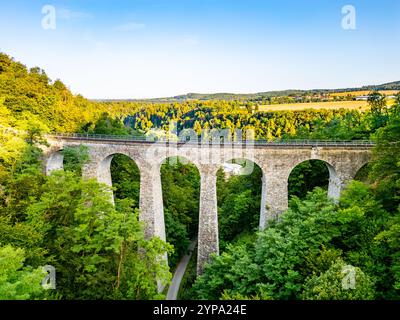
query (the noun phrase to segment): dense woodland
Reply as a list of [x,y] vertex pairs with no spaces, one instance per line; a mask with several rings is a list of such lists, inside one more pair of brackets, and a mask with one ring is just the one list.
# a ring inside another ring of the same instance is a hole
[[[263,232],[257,232],[260,206],[261,173],[258,167],[249,176],[227,175],[220,169],[217,184],[220,243],[221,255],[214,257],[202,276],[195,279],[195,254],[182,284],[182,298],[201,299],[400,299],[400,95],[393,106],[387,108],[385,97],[372,91],[369,100],[371,108],[366,112],[343,110],[317,110],[269,112],[258,112],[251,101],[233,100],[188,101],[163,103],[132,101],[90,101],[81,96],[74,96],[60,80],[51,81],[40,68],[29,69],[4,54],[0,55],[0,299],[145,299],[164,298],[157,291],[156,278],[168,286],[174,268],[190,242],[196,236],[198,225],[199,174],[195,165],[164,163],[161,170],[167,241],[144,239],[142,223],[138,221],[140,177],[137,166],[128,158],[119,154],[112,159],[111,170],[116,206],[111,205],[107,187],[94,181],[81,179],[81,166],[88,158],[85,147],[64,149],[64,169],[47,176],[43,174],[42,147],[46,145],[46,132],[84,132],[97,134],[136,135],[147,136],[156,129],[181,131],[192,127],[199,136],[207,129],[254,129],[256,139],[270,140],[279,139],[372,139],[377,143],[373,153],[373,161],[364,169],[360,179],[351,183],[336,204],[327,198],[326,190],[329,177],[326,166],[320,161],[305,162],[294,169],[289,178],[290,209]],[[57,272],[57,290],[44,290],[40,285],[44,265],[53,265]],[[343,268],[352,265],[356,273],[356,289],[342,288]],[[169,257],[168,266],[162,258],[166,251]]]

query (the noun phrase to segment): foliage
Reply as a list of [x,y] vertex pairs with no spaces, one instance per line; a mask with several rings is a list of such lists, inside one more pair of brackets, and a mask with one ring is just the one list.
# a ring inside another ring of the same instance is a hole
[[400,246],[400,208],[396,215],[388,221],[387,225],[387,229],[383,231],[374,238],[380,244],[386,248],[386,259],[390,262],[385,271],[388,271],[388,276],[384,277],[390,282],[385,284],[384,289],[386,289],[394,298],[398,298],[400,290],[400,254],[399,250]]
[[[369,300],[374,298],[374,290],[372,282],[370,278],[358,268],[354,268],[354,271],[347,266],[340,258],[338,261],[333,264],[327,271],[319,275],[314,275],[308,279],[304,286],[304,290],[302,294],[302,299],[309,300]],[[347,286],[343,284],[344,276],[346,276],[346,272],[354,272],[354,288],[351,283]]]
[[30,267],[24,266],[25,252],[23,249],[12,247],[11,245],[0,247],[0,300],[20,300],[33,299],[39,297],[43,294],[43,290],[41,286],[41,281],[46,274],[41,267],[34,269]]
[[77,147],[68,147],[63,149],[62,152],[63,158],[64,170],[74,172],[77,176],[81,176],[82,174],[82,166],[89,160],[88,149],[86,146],[81,145]]
[[247,232],[257,230],[259,223],[259,217],[261,197],[261,179],[262,173],[260,168],[254,164],[254,168],[252,173],[248,175],[231,175],[226,176],[222,169],[217,174],[218,217],[219,221],[220,246],[222,251],[226,246],[226,244],[238,237],[242,236]]
[[173,245],[175,249],[173,253],[169,256],[170,265],[173,266],[177,263],[182,255],[186,253],[190,241],[197,235],[198,225],[199,204],[200,182],[199,174],[197,168],[191,164],[182,163],[183,159],[173,158],[169,158],[161,167],[161,173],[163,197],[165,219],[166,233],[167,241]]
[[51,256],[55,257],[53,264],[57,270],[58,278],[58,287],[64,298],[94,299],[109,298],[121,289],[120,282],[126,273],[136,273],[131,268],[143,268],[140,264],[136,264],[131,261],[136,259],[146,264],[139,282],[132,282],[133,288],[126,286],[125,290],[135,292],[137,296],[132,298],[151,298],[155,296],[156,290],[155,276],[164,282],[168,280],[163,263],[158,259],[149,259],[140,252],[138,248],[149,249],[145,253],[154,255],[154,250],[161,256],[168,246],[157,244],[155,239],[150,243],[145,243],[141,225],[138,221],[138,212],[133,213],[128,202],[120,203],[117,211],[110,201],[108,191],[103,186],[94,181],[80,179],[70,172],[55,172],[47,180],[42,189],[42,194],[39,201],[30,205],[27,209],[28,221],[35,226],[35,230],[42,230],[44,237],[43,241]]
[[[361,269],[360,278],[365,284],[356,295],[339,295],[335,298],[355,298],[370,299],[371,295],[388,298],[397,295],[392,287],[398,269],[387,263],[391,253],[374,238],[384,230],[388,215],[371,195],[371,191],[362,182],[353,182],[342,196],[340,205],[336,205],[326,198],[326,193],[320,189],[308,194],[304,200],[292,197],[289,210],[282,215],[280,220],[273,223],[264,231],[260,233],[255,244],[248,247],[242,245],[229,245],[227,250],[218,257],[205,269],[205,273],[196,281],[193,287],[194,297],[202,299],[219,299],[224,294],[230,297],[238,295],[250,297],[262,293],[271,299],[301,299],[306,286],[308,292],[306,297],[311,297],[312,288],[333,278],[336,269],[328,270],[338,259]],[[319,297],[334,299],[333,292]],[[306,285],[308,276],[313,273],[317,275]],[[372,279],[378,279],[376,286],[372,286]],[[383,279],[382,272],[386,274]]]
[[400,203],[400,104],[395,108],[393,110],[391,116],[386,126],[381,128],[375,133],[374,137],[377,142],[377,145],[373,152],[373,160],[371,166],[370,178],[374,181],[374,186],[376,190],[378,198],[382,200],[386,208],[390,210],[396,210]]
[[117,199],[130,199],[133,208],[137,208],[139,204],[140,182],[140,174],[139,169],[132,159],[125,155],[117,154],[113,156],[110,167],[111,174],[114,191],[114,197]]
[[100,117],[94,124],[94,128],[89,128],[93,123],[88,123],[85,127],[89,133],[94,134],[117,135],[123,136],[128,135],[139,135],[139,133],[132,129],[124,125],[120,119],[111,117],[106,111]]
[[222,293],[231,296],[238,294],[247,296],[258,292],[257,284],[259,283],[260,269],[253,259],[251,253],[246,246],[241,244],[236,246],[228,245],[225,251],[219,256],[215,256],[213,262],[207,266],[203,275],[197,278],[192,290],[195,299],[204,299],[217,300],[221,298]]
[[[26,144],[26,149],[22,157],[12,169],[12,174],[2,185],[6,199],[0,207],[0,226],[1,232],[0,245],[12,245],[26,250],[26,261],[35,268],[45,264],[52,264],[57,270],[57,297],[67,299],[93,299],[97,298],[108,299],[114,298],[145,299],[160,297],[157,291],[157,279],[162,283],[167,283],[170,278],[168,266],[161,257],[172,248],[157,238],[146,241],[143,234],[143,226],[138,220],[138,211],[133,209],[129,200],[119,201],[115,207],[109,202],[109,188],[91,180],[84,180],[77,175],[77,170],[70,171],[66,168],[76,169],[81,159],[85,159],[84,150],[68,150],[72,165],[66,167],[65,171],[57,171],[46,177],[42,173],[40,161],[40,148]],[[26,286],[20,297],[30,298],[29,290]]]
[[313,190],[316,186],[326,189],[328,188],[329,180],[329,172],[327,166],[323,161],[317,160],[309,160],[299,164],[294,168],[290,174],[288,181],[288,189],[289,197],[294,195],[303,199],[306,195],[307,191]]
[[368,124],[363,121],[368,113],[343,109],[333,110],[314,110],[267,112],[254,112],[239,107],[236,103],[223,101],[210,101],[206,102],[190,102],[148,105],[125,118],[125,124],[137,130],[148,131],[153,128],[168,130],[172,123],[176,123],[177,134],[187,129],[194,129],[197,134],[204,133],[208,130],[215,129],[230,129],[232,133],[234,129],[254,130],[255,139],[265,139],[263,140],[296,138],[305,139],[363,139],[368,138],[370,131]]

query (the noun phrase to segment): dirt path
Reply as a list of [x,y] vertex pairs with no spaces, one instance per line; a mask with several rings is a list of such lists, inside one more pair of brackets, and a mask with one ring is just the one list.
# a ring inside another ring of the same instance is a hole
[[175,272],[166,297],[166,300],[177,300],[178,293],[180,285],[181,282],[188,264],[192,255],[194,249],[197,243],[197,239],[194,239],[190,244],[188,250],[189,248],[189,254],[183,256],[178,265]]

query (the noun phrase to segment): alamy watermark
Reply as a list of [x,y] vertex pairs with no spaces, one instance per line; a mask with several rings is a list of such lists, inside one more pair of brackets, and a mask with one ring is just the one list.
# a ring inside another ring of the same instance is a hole
[[343,274],[342,283],[342,288],[346,290],[353,289],[357,288],[356,287],[356,268],[350,265],[345,265],[342,269],[341,273]]
[[50,265],[47,265],[43,267],[43,270],[47,273],[43,279],[41,283],[43,289],[47,290],[52,289],[56,289],[56,272],[55,267],[54,267]]
[[246,130],[236,129],[202,129],[200,136],[194,129],[184,129],[177,133],[175,124],[170,124],[170,129],[166,132],[162,130],[150,130],[146,135],[146,140],[150,142],[156,142],[147,150],[145,155],[146,159],[157,161],[164,158],[169,164],[173,165],[179,163],[186,164],[190,162],[199,165],[220,165],[226,163],[234,162],[235,166],[240,166],[240,170],[233,170],[236,174],[243,175],[248,175],[252,173],[254,169],[254,130],[250,129]]
[[343,16],[341,21],[341,25],[342,29],[347,30],[355,30],[356,28],[356,10],[354,6],[352,5],[346,5],[342,7],[341,12]]
[[55,30],[56,28],[56,17],[57,19],[56,8],[52,5],[44,5],[41,10],[41,13],[45,16],[43,16],[41,21],[41,25],[44,30]]
[[[55,5],[46,4],[41,8],[41,12],[43,16],[41,22],[42,28],[45,30],[55,30],[57,26],[57,11]],[[347,30],[356,30],[356,9],[354,5],[347,4],[342,7],[341,10],[342,15],[341,24],[342,29]]]

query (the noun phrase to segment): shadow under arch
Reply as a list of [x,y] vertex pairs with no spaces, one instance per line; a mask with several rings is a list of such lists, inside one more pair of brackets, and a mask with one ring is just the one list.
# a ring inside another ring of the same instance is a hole
[[305,196],[307,192],[311,191],[316,187],[321,187],[327,190],[329,197],[336,199],[339,197],[340,191],[340,180],[333,165],[322,159],[309,159],[297,163],[291,170],[288,177],[288,194],[289,198],[294,195],[301,198]]
[[[166,241],[173,245],[175,249],[173,254],[169,255],[168,260],[170,267],[174,267],[179,261],[181,257],[187,254],[189,246],[192,242],[197,242],[200,202],[200,171],[196,165],[186,157],[178,156],[169,156],[160,163],[160,170],[163,204],[164,218]],[[198,256],[194,254],[193,258]]]
[[218,209],[219,231],[220,247],[223,250],[229,242],[246,233],[251,234],[259,228],[261,218],[260,214],[262,191],[262,177],[263,175],[261,167],[254,161],[246,158],[233,158],[223,163],[217,173],[217,193]]

